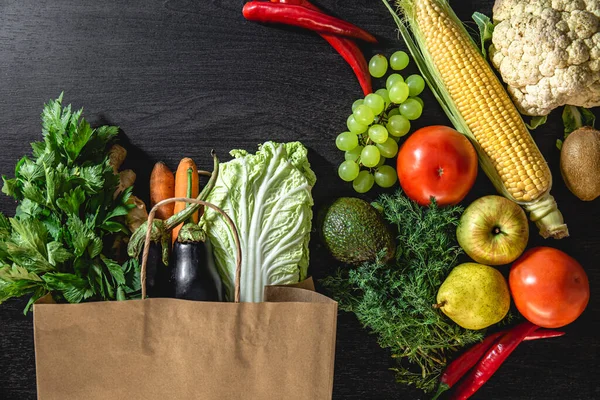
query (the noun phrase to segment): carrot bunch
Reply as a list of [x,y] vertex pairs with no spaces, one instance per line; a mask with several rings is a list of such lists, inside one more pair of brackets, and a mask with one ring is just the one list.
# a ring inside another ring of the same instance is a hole
[[[199,180],[198,169],[194,161],[190,158],[183,158],[180,162],[175,174],[162,162],[156,163],[151,174],[150,181],[150,196],[151,208],[163,200],[175,197],[186,197],[196,198],[199,194]],[[177,202],[161,206],[157,211],[156,217],[163,220],[166,220],[186,208],[186,204],[182,202]],[[175,243],[183,223],[172,229],[172,242]],[[195,212],[190,219],[197,224],[199,220],[199,212]]]

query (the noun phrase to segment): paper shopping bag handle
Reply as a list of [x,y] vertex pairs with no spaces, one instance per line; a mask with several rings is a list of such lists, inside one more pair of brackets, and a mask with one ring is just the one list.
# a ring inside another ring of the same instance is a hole
[[150,211],[147,222],[147,229],[142,256],[142,262],[140,274],[141,276],[142,300],[146,298],[146,269],[149,253],[151,238],[152,225],[157,211],[161,206],[175,202],[179,202],[192,203],[206,206],[214,210],[224,218],[232,230],[234,240],[236,247],[236,267],[234,293],[234,302],[240,303],[240,289],[241,271],[242,253],[238,231],[232,219],[220,208],[211,203],[196,199],[190,198],[177,197],[164,200],[157,203]]

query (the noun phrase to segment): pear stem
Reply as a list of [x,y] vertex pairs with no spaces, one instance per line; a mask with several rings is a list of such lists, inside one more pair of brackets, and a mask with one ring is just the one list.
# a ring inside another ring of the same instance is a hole
[[445,300],[437,304],[432,305],[432,306],[434,309],[438,309],[444,307],[446,305],[446,301]]

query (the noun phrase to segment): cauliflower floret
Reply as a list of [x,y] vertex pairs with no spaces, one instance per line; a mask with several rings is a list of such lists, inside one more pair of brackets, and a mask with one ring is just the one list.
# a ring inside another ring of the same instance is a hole
[[528,115],[546,115],[559,106],[567,104],[589,108],[600,105],[600,0],[496,0],[493,11],[493,18],[496,25],[489,51],[491,62],[499,71],[520,111]]

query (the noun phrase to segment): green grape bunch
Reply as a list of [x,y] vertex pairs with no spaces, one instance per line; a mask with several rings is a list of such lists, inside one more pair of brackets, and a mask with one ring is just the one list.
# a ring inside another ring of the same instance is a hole
[[[404,78],[399,72],[392,72],[385,80],[385,87],[355,101],[352,105],[352,114],[348,117],[346,125],[348,130],[339,134],[336,139],[336,147],[345,153],[344,160],[338,168],[338,175],[344,181],[351,182],[355,191],[359,193],[366,193],[376,184],[384,189],[394,186],[397,181],[397,173],[394,167],[386,164],[387,160],[396,157],[399,148],[398,141],[410,132],[411,122],[421,117],[424,104],[419,96],[425,87],[425,82],[420,75],[414,74]],[[402,71],[407,67],[410,61],[408,54],[403,51],[397,51],[388,59],[383,55],[379,54],[372,57],[369,63],[369,73],[376,78],[384,78],[390,67],[394,71]]]

